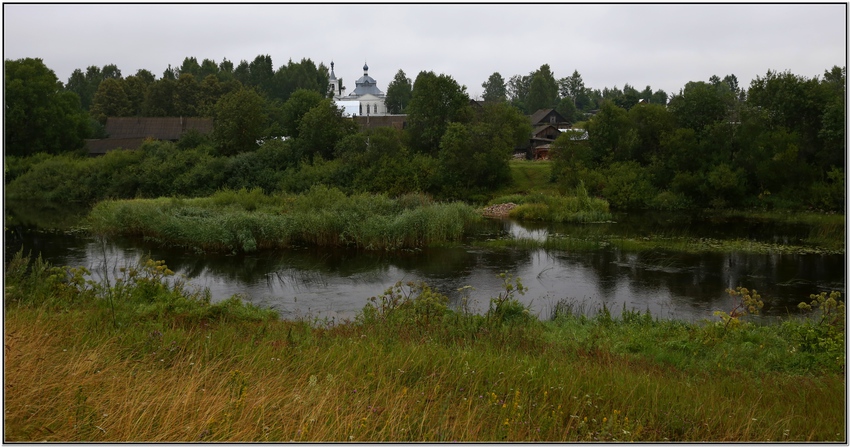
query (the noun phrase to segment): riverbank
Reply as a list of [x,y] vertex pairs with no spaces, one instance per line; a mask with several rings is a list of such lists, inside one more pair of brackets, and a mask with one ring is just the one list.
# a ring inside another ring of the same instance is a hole
[[658,320],[641,312],[625,312],[617,319],[604,310],[588,316],[567,301],[558,304],[553,321],[539,322],[513,299],[523,288],[521,281],[503,275],[504,289],[483,316],[447,309],[445,297],[423,285],[399,285],[370,301],[354,321],[281,321],[272,313],[233,299],[211,305],[205,292],[186,288],[161,261],[123,268],[121,278],[111,285],[95,281],[84,269],[58,270],[37,261],[27,273],[25,259],[17,259],[7,268],[5,303],[5,441],[172,442],[212,441],[231,442],[418,442],[712,441],[717,442],[845,441],[845,368],[843,319],[821,318],[839,312],[836,306],[810,320],[795,319],[764,327],[748,323],[744,317],[693,324]]

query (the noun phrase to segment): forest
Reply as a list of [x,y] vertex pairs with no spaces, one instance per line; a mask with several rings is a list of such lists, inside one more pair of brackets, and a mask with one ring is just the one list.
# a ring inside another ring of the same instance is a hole
[[[472,103],[465,87],[448,75],[423,70],[412,81],[401,69],[386,88],[388,109],[407,115],[405,128],[360,129],[328,96],[328,68],[307,58],[275,68],[269,55],[258,55],[252,62],[185,58],[180,67],[168,67],[159,78],[144,68],[125,78],[115,64],[75,70],[64,83],[38,58],[5,61],[6,117],[4,172],[7,198],[89,203],[109,198],[202,197],[223,189],[260,188],[266,193],[298,193],[320,184],[348,193],[427,194],[437,199],[485,203],[511,180],[511,160],[516,150],[528,145],[531,127],[527,116],[540,109],[554,108],[588,136],[584,140],[567,131],[551,145],[551,183],[565,195],[582,186],[593,196],[606,199],[614,210],[769,209],[844,211],[845,97],[846,67],[834,66],[811,79],[788,72],[769,71],[742,88],[734,74],[689,82],[676,94],[631,87],[594,89],[586,87],[578,71],[558,80],[547,63],[529,74],[505,78],[497,71],[482,84],[484,97]],[[211,117],[216,125],[211,135],[188,132],[177,142],[147,140],[138,151],[112,151],[103,157],[89,158],[83,146],[86,138],[104,138],[106,117]]]

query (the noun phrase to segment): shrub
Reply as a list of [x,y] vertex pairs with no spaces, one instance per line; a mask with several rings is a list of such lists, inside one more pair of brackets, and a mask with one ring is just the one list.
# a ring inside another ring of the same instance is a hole
[[636,162],[629,162],[613,163],[606,171],[606,179],[601,193],[613,207],[620,209],[640,209],[647,208],[649,203],[656,194],[655,188],[652,186],[650,173],[647,169],[642,167]]

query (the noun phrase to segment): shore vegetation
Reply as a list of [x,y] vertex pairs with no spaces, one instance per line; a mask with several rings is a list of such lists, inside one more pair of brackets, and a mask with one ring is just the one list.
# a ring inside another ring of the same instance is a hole
[[481,218],[471,206],[459,202],[439,203],[422,194],[407,194],[394,199],[382,194],[347,195],[333,187],[317,186],[302,194],[265,194],[259,189],[221,190],[206,198],[180,199],[164,198],[102,201],[93,208],[88,218],[88,224],[94,234],[109,237],[117,235],[136,236],[164,244],[188,247],[199,252],[251,252],[264,249],[286,248],[294,245],[349,246],[369,250],[387,250],[412,249],[460,241],[471,224]]
[[7,266],[4,300],[5,387],[4,442],[499,442],[670,442],[846,442],[844,304],[838,293],[816,295],[802,301],[812,315],[762,326],[749,318],[759,310],[756,290],[729,290],[737,305],[697,323],[660,320],[645,312],[626,310],[617,318],[604,306],[591,312],[566,300],[556,303],[551,321],[541,321],[515,297],[524,291],[521,279],[502,274],[503,288],[483,315],[450,306],[445,295],[425,284],[397,284],[379,296],[364,300],[364,308],[353,321],[306,319],[287,321],[235,297],[212,304],[206,291],[190,288],[161,261],[147,260],[131,266],[114,266],[112,277],[79,268],[57,267],[19,253]]

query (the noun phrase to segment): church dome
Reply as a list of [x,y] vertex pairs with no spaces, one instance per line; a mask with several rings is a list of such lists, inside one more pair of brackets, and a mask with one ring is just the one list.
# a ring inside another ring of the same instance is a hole
[[366,94],[370,94],[376,96],[384,96],[384,92],[377,88],[377,82],[373,78],[368,75],[368,65],[364,64],[364,75],[354,82],[356,86],[354,90],[349,96],[362,96]]

